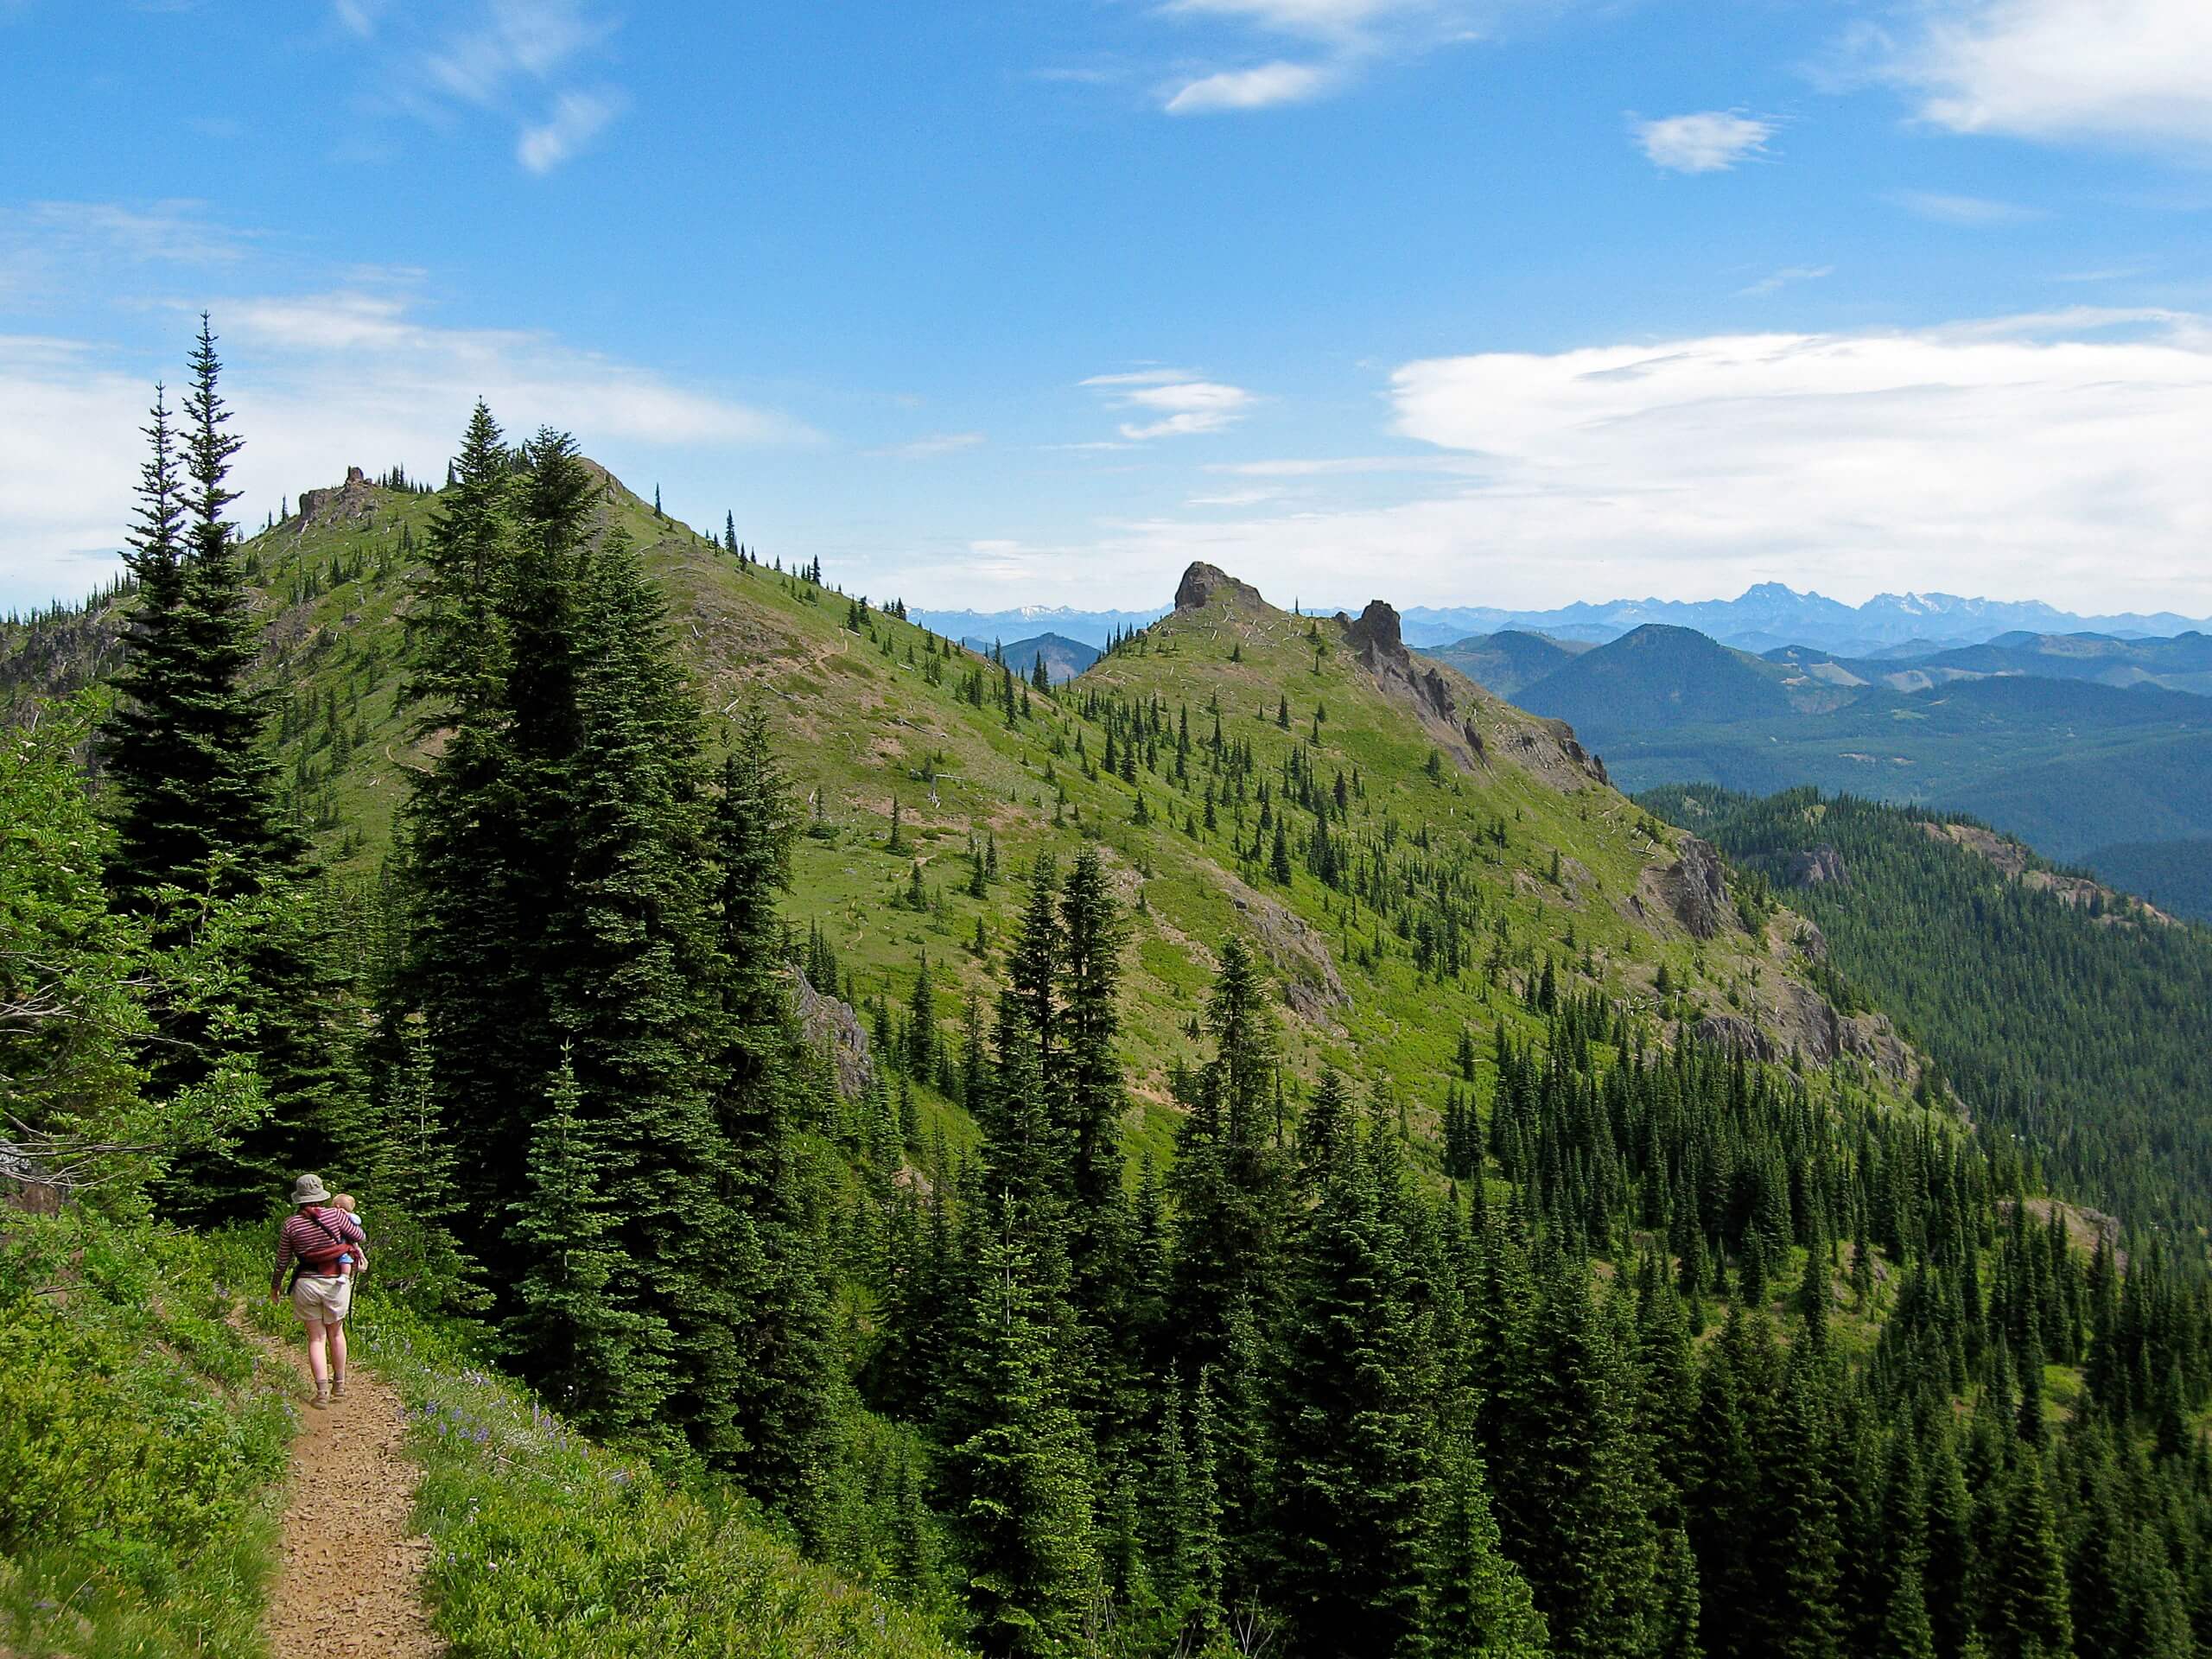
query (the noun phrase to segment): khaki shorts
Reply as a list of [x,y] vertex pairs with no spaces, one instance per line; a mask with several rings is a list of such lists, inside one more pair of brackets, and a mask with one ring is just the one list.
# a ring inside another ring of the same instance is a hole
[[337,1323],[346,1319],[350,1311],[352,1280],[337,1276],[315,1276],[302,1274],[294,1283],[291,1292],[292,1305],[296,1316],[303,1322]]

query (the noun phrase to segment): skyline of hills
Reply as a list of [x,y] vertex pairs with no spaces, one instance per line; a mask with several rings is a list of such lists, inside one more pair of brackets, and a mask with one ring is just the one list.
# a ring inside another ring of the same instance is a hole
[[[2171,611],[2082,615],[2037,600],[2005,600],[1933,592],[1878,594],[1857,607],[1776,581],[1755,584],[1734,599],[1679,600],[1618,598],[1534,608],[1414,605],[1400,607],[1404,641],[1420,650],[1504,632],[1532,632],[1586,644],[1604,644],[1649,623],[1692,628],[1725,645],[1760,653],[1795,645],[1855,657],[1915,656],[1993,642],[2017,633],[2043,637],[2089,633],[2120,637],[2168,637],[2212,630],[2212,621]],[[1167,609],[1093,609],[1038,604],[993,611],[963,608],[912,609],[915,621],[955,638],[1013,639],[1049,630],[1102,648],[1112,632],[1147,626]],[[1356,613],[1363,599],[1342,604],[1303,605],[1297,613],[1310,616]]]

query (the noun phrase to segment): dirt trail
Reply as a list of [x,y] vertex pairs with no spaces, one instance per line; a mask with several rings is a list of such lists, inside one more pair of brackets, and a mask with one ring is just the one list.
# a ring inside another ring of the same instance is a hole
[[[371,1376],[354,1369],[347,1376],[347,1397],[321,1410],[302,1409],[302,1426],[292,1446],[280,1570],[271,1592],[267,1631],[271,1652],[378,1659],[434,1659],[443,1651],[421,1599],[420,1579],[430,1545],[412,1531],[410,1513],[418,1471],[404,1452],[403,1409],[398,1395]],[[301,1343],[289,1344],[289,1357],[304,1378],[308,1370]]]

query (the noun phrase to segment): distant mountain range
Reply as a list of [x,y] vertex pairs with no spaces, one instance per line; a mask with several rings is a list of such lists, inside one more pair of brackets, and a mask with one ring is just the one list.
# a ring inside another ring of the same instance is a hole
[[1427,652],[1535,713],[1567,720],[1623,787],[1638,791],[1666,783],[1711,782],[1758,796],[1805,783],[1887,801],[1962,810],[2022,837],[2050,857],[2088,862],[2119,884],[2203,914],[2186,851],[2153,853],[2149,846],[2212,841],[2212,636],[2194,631],[2168,639],[2125,640],[2107,635],[2007,632],[1981,645],[1852,657],[1798,644],[1754,654],[1681,626],[1649,623],[1596,647],[1516,630],[1471,637]]
[[1041,657],[1051,684],[1061,684],[1088,670],[1104,653],[1096,646],[1054,632],[1047,632],[1013,641],[969,635],[960,640],[964,646],[987,657],[997,652],[1017,675],[1027,677]]
[[[1586,645],[1604,644],[1650,623],[1694,629],[1722,645],[1758,652],[1795,645],[1868,659],[1897,652],[1923,654],[2024,634],[2041,636],[2091,633],[2120,639],[2177,635],[2193,630],[2212,632],[2212,620],[2187,618],[2172,613],[2081,615],[2036,601],[2001,601],[1939,594],[1880,594],[1857,607],[1776,582],[1755,584],[1735,600],[1687,601],[1655,599],[1583,601],[1542,611],[1478,607],[1414,607],[1402,613],[1403,639],[1415,649],[1448,645],[1474,636],[1519,631]],[[1085,611],[1064,607],[1026,606],[1001,611],[913,610],[913,621],[957,639],[1011,640],[1050,632],[1103,648],[1112,632],[1146,626],[1165,613],[1164,609]],[[1306,607],[1306,614],[1328,614],[1332,607]]]
[[1103,649],[1113,632],[1144,627],[1168,613],[1166,607],[1139,610],[1077,610],[1063,607],[1028,606],[995,612],[909,609],[908,618],[916,624],[988,652],[994,641],[1012,641],[1051,633]]
[[1508,630],[1541,632],[1563,639],[1603,644],[1651,623],[1694,629],[1723,645],[1758,652],[1794,645],[1868,657],[1897,646],[1931,650],[1986,642],[2009,633],[2057,634],[2088,632],[2113,636],[2172,636],[2192,629],[2212,630],[2212,622],[2168,613],[2082,616],[2037,601],[2010,601],[1938,594],[1880,594],[1857,607],[1773,582],[1754,585],[1735,600],[1684,601],[1649,599],[1577,603],[1549,610],[1509,610],[1489,607],[1412,607],[1403,613],[1404,638],[1414,647],[1433,646]]

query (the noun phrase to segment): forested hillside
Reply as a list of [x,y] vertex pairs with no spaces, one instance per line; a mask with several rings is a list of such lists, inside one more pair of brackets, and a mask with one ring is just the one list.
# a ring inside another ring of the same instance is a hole
[[1888,1007],[1932,1053],[1980,1118],[2027,1140],[2065,1191],[2140,1224],[2157,1222],[2196,1242],[2212,1198],[2212,930],[2177,923],[2088,879],[2056,869],[2020,843],[1951,817],[1800,790],[1758,800],[1695,785],[1653,791],[1641,798],[1653,810],[1713,839],[1821,928],[1836,998]]
[[[2202,1431],[2212,1386],[2212,1297],[2191,1249],[2052,1203],[2033,1149],[1976,1127],[1880,1012],[1854,1007],[1799,917],[1615,790],[1574,737],[1408,655],[1389,605],[1324,621],[1285,613],[1224,572],[1193,565],[1166,615],[1059,689],[964,652],[868,598],[665,520],[546,429],[515,444],[480,405],[442,490],[356,477],[242,543],[225,522],[232,433],[204,330],[178,433],[156,412],[129,594],[10,632],[4,660],[42,691],[112,676],[95,739],[99,823],[63,766],[74,734],[21,702],[3,977],[15,1179],[131,1228],[260,1221],[294,1169],[334,1175],[378,1217],[377,1283],[552,1410],[420,1385],[548,1482],[539,1500],[448,1470],[437,1614],[466,1652],[589,1652],[593,1618],[689,1632],[690,1598],[741,1645],[780,1650],[720,1588],[712,1516],[756,1519],[905,1611],[878,1621],[918,1652],[917,1620],[994,1655],[2187,1655],[2212,1636],[2212,1508]],[[613,1584],[598,1568],[625,1505],[687,1541]],[[35,1471],[55,1456],[0,1385],[0,1450]],[[10,1256],[0,1295],[24,1319],[55,1286],[40,1262]],[[0,1553],[46,1548],[41,1512],[0,1509]],[[601,1480],[572,1429],[643,1459]],[[846,1593],[777,1568],[782,1610]],[[843,1599],[808,1629],[844,1641],[868,1605]],[[112,1158],[128,1176],[108,1199],[75,1173]]]

